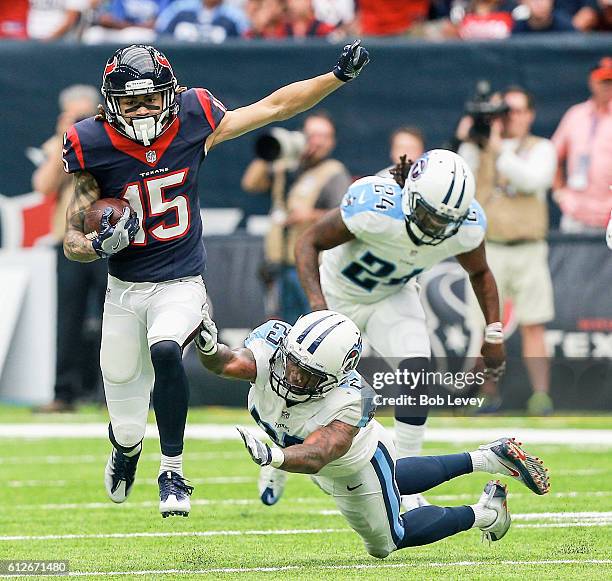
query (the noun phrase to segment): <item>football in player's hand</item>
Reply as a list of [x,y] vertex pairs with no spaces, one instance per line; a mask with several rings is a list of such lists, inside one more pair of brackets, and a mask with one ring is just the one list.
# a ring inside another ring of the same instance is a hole
[[[121,217],[126,207],[130,207],[127,201],[123,199],[113,198],[106,198],[95,201],[86,211],[84,217],[84,234],[100,233],[100,224],[104,211],[108,208],[112,208],[113,212],[109,219],[110,226],[114,226]],[[131,210],[132,215],[135,212]]]

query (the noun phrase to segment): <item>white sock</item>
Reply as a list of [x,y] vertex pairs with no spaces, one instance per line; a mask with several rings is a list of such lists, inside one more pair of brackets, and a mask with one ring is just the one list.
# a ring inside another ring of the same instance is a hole
[[182,454],[177,456],[169,457],[161,454],[161,458],[160,465],[159,474],[169,471],[174,472],[183,477],[182,464]]
[[475,520],[473,528],[480,528],[490,526],[494,522],[497,517],[496,511],[492,509],[486,508],[478,504],[470,505],[473,511],[475,516]]
[[395,420],[395,439],[398,458],[413,456],[420,456],[422,449],[422,445],[425,429],[425,425],[419,425],[419,426],[408,424]]
[[122,452],[123,455],[127,457],[132,457],[138,454],[142,449],[142,443],[139,443],[131,450],[127,452]]
[[473,472],[484,472],[495,473],[490,471],[488,461],[482,450],[477,450],[469,453],[471,459],[473,467]]

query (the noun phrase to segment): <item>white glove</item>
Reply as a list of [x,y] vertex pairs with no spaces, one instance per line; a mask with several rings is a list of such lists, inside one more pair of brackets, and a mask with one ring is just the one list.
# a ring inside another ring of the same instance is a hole
[[284,452],[279,448],[272,448],[267,444],[261,441],[247,430],[236,425],[236,428],[240,434],[247,450],[251,456],[252,460],[257,464],[261,466],[266,466],[270,464],[276,468],[280,467],[284,461]]
[[205,303],[202,308],[201,312],[202,316],[202,323],[201,323],[194,341],[199,351],[205,355],[209,356],[215,354],[218,348],[217,343],[218,331],[216,325],[210,316],[209,311],[209,307],[207,303]]
[[610,220],[608,224],[606,234],[606,239],[607,245],[612,251],[612,213],[611,211]]

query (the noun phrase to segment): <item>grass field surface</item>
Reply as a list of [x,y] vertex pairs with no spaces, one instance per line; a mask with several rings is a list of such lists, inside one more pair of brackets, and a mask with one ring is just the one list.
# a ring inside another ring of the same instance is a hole
[[[0,424],[29,424],[33,437],[16,438],[4,437],[0,441],[0,559],[69,560],[72,574],[89,579],[123,579],[133,577],[149,579],[378,579],[383,575],[393,579],[612,579],[612,449],[609,443],[581,445],[564,438],[556,430],[595,429],[612,431],[612,420],[606,417],[529,419],[521,418],[433,418],[431,428],[513,428],[514,432],[501,431],[499,435],[521,436],[521,429],[537,429],[549,435],[545,443],[524,446],[544,459],[551,472],[552,491],[540,498],[512,479],[502,478],[509,486],[513,525],[504,539],[490,546],[481,543],[479,531],[472,530],[429,546],[398,551],[382,562],[367,555],[358,536],[350,530],[331,499],[312,484],[307,476],[290,475],[284,498],[274,507],[263,506],[257,498],[257,470],[239,440],[189,439],[185,447],[185,474],[195,487],[190,518],[160,518],[157,507],[158,441],[146,438],[133,493],[124,505],[115,505],[105,497],[102,476],[110,444],[103,438],[47,438],[35,424],[57,422],[79,424],[105,421],[105,413],[94,408],[66,416],[32,416],[28,411],[0,406]],[[473,504],[489,477],[482,473],[460,477],[426,494],[431,503],[443,505]],[[190,411],[190,424],[252,424],[243,411],[207,409]],[[425,453],[448,453],[471,449],[482,442],[471,444],[435,441],[426,445]]]

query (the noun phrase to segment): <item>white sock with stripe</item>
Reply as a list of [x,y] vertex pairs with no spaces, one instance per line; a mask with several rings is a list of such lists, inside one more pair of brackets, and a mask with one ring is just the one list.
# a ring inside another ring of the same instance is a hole
[[160,474],[171,471],[183,476],[182,465],[183,456],[181,454],[177,456],[169,457],[162,454],[161,453],[161,457],[159,473]]

